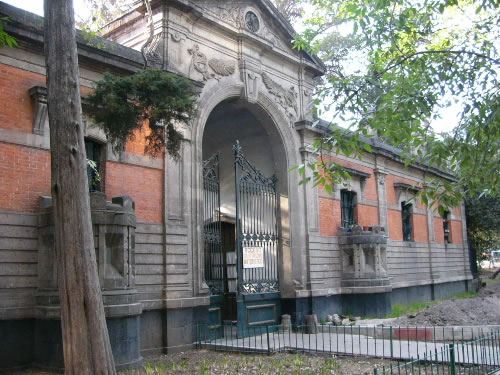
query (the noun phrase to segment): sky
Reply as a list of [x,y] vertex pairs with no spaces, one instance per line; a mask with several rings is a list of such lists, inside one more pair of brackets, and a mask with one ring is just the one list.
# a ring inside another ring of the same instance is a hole
[[[460,107],[456,105],[452,105],[446,108],[442,108],[439,112],[441,118],[433,121],[432,126],[436,132],[446,132],[452,130],[457,122],[457,116]],[[39,15],[43,17],[43,0],[1,0],[4,2]],[[74,0],[75,14],[80,16],[81,18],[85,18],[89,16],[89,11],[82,0]],[[326,120],[331,121],[331,119],[328,112],[323,112],[322,117]]]

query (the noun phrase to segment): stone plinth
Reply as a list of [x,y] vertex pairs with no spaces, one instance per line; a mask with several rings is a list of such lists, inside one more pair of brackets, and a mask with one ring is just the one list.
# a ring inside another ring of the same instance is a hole
[[391,291],[391,287],[390,280],[387,273],[387,261],[386,250],[387,238],[382,227],[371,227],[369,231],[364,231],[359,227],[354,227],[353,229],[347,230],[340,227],[339,246],[340,244],[342,269],[341,276],[341,284],[343,288],[353,288],[352,293],[377,293]]
[[[108,202],[104,193],[90,192],[91,215],[98,272],[111,344],[117,368],[133,367],[142,363],[140,352],[140,315],[143,309],[135,285],[135,230],[136,226],[135,203],[129,196],[117,196]],[[35,363],[43,367],[58,370],[63,368],[59,299],[57,281],[57,265],[54,242],[54,219],[52,201],[51,197],[41,197],[38,231],[39,245],[39,280],[36,296]],[[47,334],[51,332],[49,341]]]

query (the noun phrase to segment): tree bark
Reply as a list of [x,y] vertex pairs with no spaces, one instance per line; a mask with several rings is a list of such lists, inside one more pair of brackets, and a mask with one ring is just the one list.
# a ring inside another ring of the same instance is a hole
[[61,314],[65,374],[116,374],[106,323],[97,269],[91,220],[81,108],[80,88],[75,26],[72,0],[45,0],[45,47],[47,74],[48,100],[48,112],[50,127],[51,165],[52,181],[51,186],[55,220],[55,241]]

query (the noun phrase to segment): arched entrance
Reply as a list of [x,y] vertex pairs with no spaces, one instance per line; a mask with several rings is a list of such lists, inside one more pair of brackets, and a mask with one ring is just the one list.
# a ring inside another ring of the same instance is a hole
[[210,321],[213,327],[217,327],[224,322],[237,324],[239,337],[245,335],[251,327],[253,333],[256,328],[277,323],[281,312],[280,295],[280,265],[282,249],[281,200],[288,196],[287,162],[284,147],[273,121],[259,106],[238,100],[224,100],[215,107],[208,118],[204,129],[202,146],[203,156],[203,174],[204,200],[203,205],[204,267],[205,279],[211,291]]

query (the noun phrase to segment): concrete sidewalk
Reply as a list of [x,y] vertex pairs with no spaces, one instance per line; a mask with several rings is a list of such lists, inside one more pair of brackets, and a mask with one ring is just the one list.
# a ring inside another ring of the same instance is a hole
[[[292,350],[323,353],[332,353],[348,355],[355,355],[403,360],[427,359],[437,362],[450,362],[450,350],[448,344],[430,341],[418,341],[376,338],[361,334],[357,334],[354,328],[352,333],[350,327],[346,327],[345,332],[319,332],[315,334],[297,333],[289,331],[275,332],[241,338],[232,337],[230,332],[226,332],[226,337],[202,342],[202,347],[221,350],[244,352],[278,352]],[[500,351],[499,342],[491,340],[484,340],[479,343],[455,343],[455,363],[466,364],[497,365],[500,367]]]

